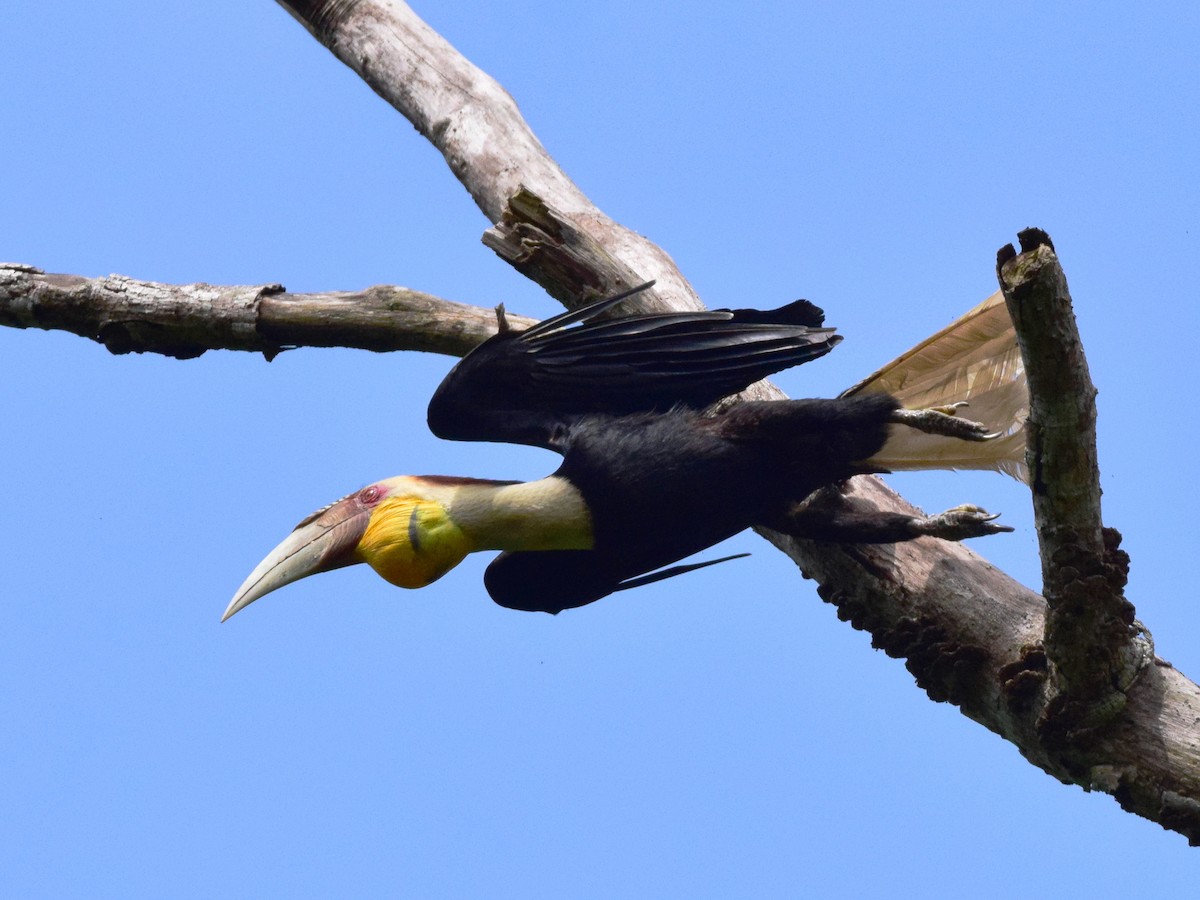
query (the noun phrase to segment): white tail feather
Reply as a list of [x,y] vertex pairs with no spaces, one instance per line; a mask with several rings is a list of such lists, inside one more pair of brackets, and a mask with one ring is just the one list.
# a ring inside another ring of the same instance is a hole
[[926,434],[904,425],[892,425],[886,446],[868,462],[890,470],[937,469],[989,469],[1001,471],[1021,481],[1029,481],[1025,460],[1025,426],[1029,405],[1024,369],[1014,330],[1000,291],[960,318],[845,392],[843,396],[860,393],[887,392],[909,409],[938,407],[964,401],[969,404],[963,411],[963,416],[983,423],[1000,437],[978,443]]

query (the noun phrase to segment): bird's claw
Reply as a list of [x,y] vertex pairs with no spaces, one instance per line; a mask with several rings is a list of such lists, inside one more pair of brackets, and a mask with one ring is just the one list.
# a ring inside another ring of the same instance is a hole
[[954,541],[1014,531],[1010,526],[994,524],[1000,513],[992,514],[980,507],[966,504],[955,507],[937,515],[927,516],[916,521],[916,529],[919,534]]
[[969,403],[966,401],[958,401],[956,402],[929,408],[933,411],[941,413],[946,415],[953,416],[957,414],[957,410],[968,407]]
[[895,410],[892,417],[893,422],[914,428],[925,433],[973,441],[987,441],[1001,436],[1002,432],[990,432],[985,424],[958,416],[956,410],[966,406],[965,401],[944,406],[914,410],[904,409]]

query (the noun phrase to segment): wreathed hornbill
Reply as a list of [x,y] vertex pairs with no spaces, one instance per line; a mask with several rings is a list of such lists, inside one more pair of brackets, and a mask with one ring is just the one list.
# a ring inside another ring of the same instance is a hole
[[[521,443],[555,450],[564,460],[554,475],[528,483],[436,476],[397,476],[367,486],[307,517],[246,579],[224,613],[225,619],[263,595],[307,575],[365,562],[392,584],[413,589],[433,583],[473,551],[503,550],[485,571],[485,586],[495,602],[514,609],[555,612],[721,560],[664,568],[756,524],[810,538],[848,542],[896,542],[927,535],[956,540],[1010,530],[978,507],[962,506],[937,516],[851,513],[822,495],[854,474],[921,468],[995,468],[1021,477],[1026,394],[1020,360],[1004,306],[993,298],[839,398],[743,402],[713,411],[714,403],[777,371],[821,357],[840,341],[816,306],[802,300],[772,311],[743,309],[600,317],[643,286],[517,331],[505,327],[470,353],[449,372],[430,402],[427,421],[434,434],[445,439]],[[966,401],[987,425],[954,414]]]

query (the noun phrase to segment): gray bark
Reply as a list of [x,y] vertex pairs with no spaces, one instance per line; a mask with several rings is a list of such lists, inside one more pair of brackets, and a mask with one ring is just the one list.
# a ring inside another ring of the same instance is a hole
[[[175,285],[141,281],[119,275],[97,278],[47,273],[26,264],[0,264],[0,326],[63,330],[103,343],[112,353],[152,352],[179,358],[192,358],[214,349],[259,351],[269,358],[292,346],[345,347],[377,351],[416,350],[460,356],[497,331],[496,311],[451,302],[418,291],[392,286],[374,286],[361,291],[292,294],[277,284],[251,286]],[[509,324],[516,329],[530,326],[534,320],[509,314]]]

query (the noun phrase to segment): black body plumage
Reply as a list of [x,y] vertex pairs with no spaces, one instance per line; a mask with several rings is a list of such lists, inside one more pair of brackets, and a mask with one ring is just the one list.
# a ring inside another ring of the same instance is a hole
[[816,490],[869,469],[865,461],[883,446],[896,401],[884,394],[834,399],[744,403],[712,416],[702,413],[715,402],[771,374],[826,354],[840,340],[817,307],[801,300],[776,310],[727,310],[630,316],[590,322],[626,294],[545,321],[524,332],[501,332],[460,361],[442,383],[429,404],[429,428],[441,438],[526,443],[554,449],[565,457],[557,474],[578,489],[591,515],[594,549],[507,552],[488,568],[484,582],[495,601],[513,608],[553,611],[585,604],[620,589],[624,583],[686,557],[756,524],[787,527],[791,510]]
[[595,544],[593,550],[504,553],[488,567],[484,582],[493,599],[508,607],[552,612],[589,603],[621,588],[623,582],[690,556],[756,524],[791,529],[793,508],[817,489],[870,469],[861,463],[884,446],[888,418],[897,405],[888,395],[879,394],[838,400],[794,400],[743,403],[710,418],[681,407],[664,414],[580,417],[563,441],[564,464],[555,473],[579,489],[591,514]]

